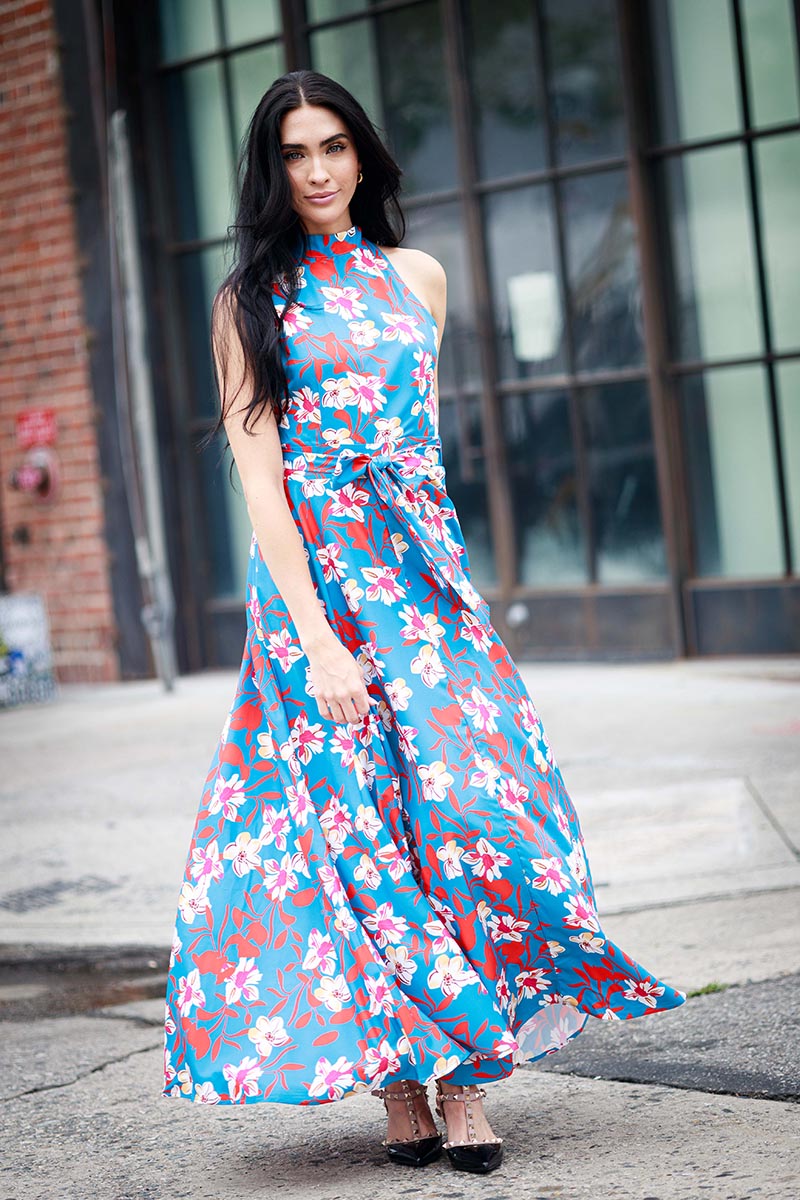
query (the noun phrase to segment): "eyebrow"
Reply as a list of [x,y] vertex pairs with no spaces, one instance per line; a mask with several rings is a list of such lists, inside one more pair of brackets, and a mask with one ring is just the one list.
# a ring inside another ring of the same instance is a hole
[[[331,142],[349,137],[346,133],[341,132],[330,136],[320,141],[320,146],[323,146]],[[302,143],[281,143],[281,149],[304,149],[307,147]]]

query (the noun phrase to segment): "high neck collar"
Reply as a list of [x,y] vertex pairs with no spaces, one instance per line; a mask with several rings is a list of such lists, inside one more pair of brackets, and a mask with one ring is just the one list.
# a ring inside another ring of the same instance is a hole
[[351,249],[358,247],[362,244],[363,237],[361,228],[357,224],[353,224],[348,228],[340,231],[327,233],[307,233],[306,235],[309,251],[333,252],[340,248],[347,247]]

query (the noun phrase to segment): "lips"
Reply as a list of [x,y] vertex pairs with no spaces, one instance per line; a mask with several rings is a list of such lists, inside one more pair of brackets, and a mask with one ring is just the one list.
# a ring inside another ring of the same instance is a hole
[[337,193],[334,191],[325,193],[313,194],[307,197],[307,199],[314,200],[318,200],[327,199],[332,197]]

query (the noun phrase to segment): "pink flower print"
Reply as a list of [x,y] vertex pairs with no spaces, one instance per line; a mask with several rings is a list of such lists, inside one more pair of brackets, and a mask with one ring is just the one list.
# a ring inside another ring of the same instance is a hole
[[318,1061],[315,1068],[315,1076],[308,1090],[310,1097],[325,1097],[331,1101],[342,1098],[346,1089],[350,1089],[354,1083],[352,1069],[355,1064],[341,1055],[333,1064],[327,1058],[321,1057]]
[[254,1057],[245,1057],[238,1066],[226,1063],[223,1067],[223,1076],[228,1081],[230,1097],[233,1102],[255,1095],[258,1091],[258,1080],[262,1073],[262,1069],[258,1064],[258,1060]]
[[326,974],[331,974],[334,970],[336,963],[335,949],[332,941],[323,932],[316,928],[311,928],[308,939],[308,947],[302,965],[304,969],[318,970]]
[[272,900],[283,902],[288,892],[296,890],[298,886],[297,871],[307,875],[307,870],[304,858],[300,853],[291,854],[287,852],[282,857],[280,863],[273,859],[267,860],[263,863],[264,873],[264,882],[267,893]]
[[361,245],[354,248],[352,252],[354,265],[355,269],[376,276],[382,276],[386,270],[386,264],[384,260],[376,255],[372,250],[365,246]]
[[377,567],[361,568],[361,574],[367,583],[366,594],[368,601],[378,600],[390,605],[406,594],[405,589],[397,580],[401,568],[382,565]]
[[367,890],[374,890],[380,886],[381,880],[381,876],[374,861],[368,853],[363,853],[354,869],[354,878],[364,886]]
[[379,946],[384,947],[389,944],[399,942],[408,931],[407,921],[401,916],[395,915],[390,902],[385,902],[377,907],[376,911],[367,915],[364,919],[364,924],[369,931],[374,933]]
[[395,1002],[394,994],[384,978],[367,976],[364,981],[369,998],[369,1011],[371,1015],[383,1014],[390,1017],[394,1014]]
[[265,637],[262,621],[262,611],[256,587],[250,585],[250,597],[248,603],[248,607],[254,626],[257,638],[262,642]]
[[287,626],[283,625],[280,630],[269,633],[268,637],[269,651],[270,656],[280,665],[284,673],[288,672],[296,661],[304,657],[304,653],[300,647],[293,643],[290,631]]
[[382,828],[382,823],[377,811],[373,806],[361,804],[358,807],[354,823],[357,830],[365,835],[366,838],[371,841],[377,837]]
[[428,350],[416,350],[413,356],[418,365],[411,371],[411,377],[418,389],[420,395],[424,395],[434,381],[434,362],[433,357]]
[[474,850],[464,855],[464,862],[472,868],[473,874],[487,880],[495,880],[500,878],[502,874],[501,868],[510,865],[511,861],[510,857],[495,847],[485,838],[479,838]]
[[343,726],[339,723],[329,739],[329,744],[331,751],[340,755],[343,766],[351,766],[356,752],[356,741],[354,732],[351,723]]
[[447,769],[446,764],[441,759],[428,764],[422,762],[419,767],[419,775],[422,785],[423,798],[440,804],[447,799],[447,789],[453,785],[454,778]]
[[416,604],[408,604],[401,607],[400,614],[405,623],[401,630],[402,636],[406,642],[411,643],[419,641],[430,642],[433,646],[438,647],[445,633],[444,627],[439,623],[434,613],[422,613]]
[[587,865],[584,848],[581,843],[576,843],[567,857],[566,862],[569,869],[573,877],[580,886],[583,886],[587,878]]
[[501,776],[501,772],[491,756],[483,756],[475,754],[474,759],[475,769],[470,776],[469,781],[471,785],[485,789],[490,796],[495,796]]
[[370,501],[369,493],[352,481],[339,488],[329,490],[330,500],[330,516],[337,518],[341,517],[363,523],[365,518],[365,510]]
[[526,803],[529,799],[529,789],[515,777],[504,775],[500,781],[498,791],[498,801],[501,807],[519,814],[524,814]]
[[529,922],[506,913],[491,916],[490,923],[493,940],[500,941],[521,942],[523,934],[529,927]]
[[565,835],[569,835],[570,830],[569,821],[562,805],[559,801],[554,800],[552,804],[552,811],[557,821],[558,827],[560,832]]
[[201,1104],[214,1105],[220,1102],[220,1097],[218,1093],[210,1082],[203,1082],[205,1083],[196,1085],[195,1090],[194,1102]]
[[257,1052],[262,1058],[267,1058],[271,1055],[273,1048],[286,1045],[291,1042],[291,1038],[286,1029],[283,1018],[279,1016],[268,1017],[260,1016],[248,1031],[248,1038],[252,1041]]
[[319,289],[325,298],[324,311],[339,316],[348,321],[362,318],[368,307],[360,298],[362,294],[360,290],[353,286],[338,287],[332,286],[324,286]]
[[399,983],[410,984],[417,969],[417,965],[412,958],[407,947],[402,945],[395,946],[390,945],[385,948],[385,956],[390,966],[394,971]]
[[559,895],[568,888],[569,882],[563,871],[563,864],[561,859],[556,857],[547,857],[533,860],[531,866],[538,873],[533,881],[533,886],[540,890],[545,890],[552,895]]
[[181,1016],[189,1015],[193,1007],[205,1005],[205,994],[201,986],[200,973],[198,969],[193,969],[188,976],[181,978],[179,984],[178,1005]]
[[449,839],[436,850],[436,856],[442,863],[445,876],[450,879],[463,876],[463,871],[460,860],[464,853],[463,848],[453,839]]
[[287,846],[287,835],[291,830],[288,808],[277,809],[274,805],[265,805],[262,816],[263,826],[258,840],[261,846],[267,846],[274,843],[278,850],[285,851]]
[[305,313],[303,305],[295,302],[288,306],[283,308],[283,334],[290,337],[308,330],[312,324],[312,318]]
[[520,1046],[516,1039],[510,1031],[506,1030],[494,1044],[492,1050],[499,1057],[503,1057],[520,1050]]
[[549,977],[544,969],[521,970],[517,976],[516,984],[526,998],[540,994],[548,989],[551,982]]
[[373,414],[380,411],[386,403],[386,398],[382,389],[385,381],[382,376],[370,375],[363,375],[351,373],[350,377],[353,402],[357,404],[360,411],[367,414]]
[[310,724],[305,713],[301,713],[292,724],[290,735],[290,739],[298,759],[306,766],[311,760],[313,755],[320,752],[324,749],[325,739],[322,723]]
[[595,935],[590,931],[585,930],[576,936],[571,936],[569,940],[577,944],[579,948],[588,953],[604,953],[605,940]]
[[406,759],[414,762],[419,756],[419,750],[414,743],[419,734],[419,730],[415,727],[402,725],[398,723],[396,729],[398,740],[399,749]]
[[554,1053],[564,1048],[571,1039],[576,1030],[574,1020],[567,1017],[561,1017],[548,1031],[550,1034],[550,1039],[546,1049],[546,1053]]
[[458,953],[451,956],[444,954],[437,957],[434,969],[428,974],[428,985],[432,988],[441,990],[445,996],[457,996],[464,987],[477,982],[479,978],[472,969],[465,966],[463,957]]
[[625,980],[626,989],[623,994],[626,999],[637,1001],[650,1008],[655,1008],[657,1004],[657,998],[664,994],[664,987],[656,984],[650,977],[642,980],[629,979]]
[[319,979],[319,983],[313,990],[313,994],[329,1011],[339,1012],[352,1001],[352,994],[342,973],[335,976],[324,975]]
[[389,874],[394,882],[399,882],[410,870],[407,860],[394,842],[390,842],[379,849],[377,858],[382,865],[388,868]]
[[380,333],[373,320],[365,320],[361,321],[352,321],[347,324],[350,331],[350,339],[353,344],[358,347],[368,349],[372,349],[380,339]]
[[320,396],[309,387],[305,386],[291,394],[291,401],[294,405],[294,415],[297,421],[304,424],[317,425],[321,424],[320,401]]
[[231,861],[234,873],[239,877],[243,877],[252,870],[260,868],[261,864],[260,854],[261,846],[260,840],[252,838],[248,832],[244,831],[237,836],[235,841],[228,844],[223,853],[224,858]]
[[293,821],[299,827],[305,827],[308,821],[309,814],[312,809],[311,797],[305,780],[298,780],[297,785],[289,785],[286,790],[286,795],[289,807],[289,811]]
[[465,713],[472,718],[474,728],[484,732],[496,732],[497,726],[495,718],[500,715],[501,709],[483,693],[477,686],[472,686],[469,698],[463,698],[462,707]]
[[203,882],[206,887],[212,882],[218,882],[224,876],[224,868],[219,855],[218,843],[215,838],[205,847],[195,846],[192,853],[192,860],[191,873],[192,877]]
[[344,578],[345,573],[349,564],[342,559],[342,549],[340,545],[332,544],[316,548],[317,558],[323,570],[323,577],[326,582],[339,581]]
[[575,928],[585,928],[594,933],[600,933],[601,929],[595,908],[591,900],[584,893],[580,892],[575,895],[567,897],[565,904],[567,911],[567,916],[563,919],[566,925]]
[[334,906],[342,905],[346,900],[346,894],[342,880],[335,868],[328,863],[324,863],[319,869],[320,880],[326,895]]
[[396,1050],[392,1048],[387,1039],[383,1038],[377,1049],[373,1047],[368,1048],[365,1056],[366,1064],[366,1070],[373,1084],[380,1086],[385,1077],[398,1071],[400,1067],[400,1059]]
[[425,932],[431,940],[434,953],[443,953],[451,947],[452,943],[452,934],[445,925],[441,919],[435,917],[428,920],[423,927]]
[[462,612],[462,617],[459,627],[459,636],[470,643],[478,652],[484,652],[488,650],[491,643],[489,632],[485,624],[471,611]]
[[210,815],[215,814],[221,810],[225,818],[230,821],[235,821],[239,819],[238,809],[246,800],[243,782],[237,773],[225,780],[220,773],[217,777],[208,809]]
[[258,983],[262,978],[262,973],[255,967],[255,958],[240,958],[232,974],[226,981],[225,999],[228,1005],[237,1004],[241,999],[250,1002],[258,1000]]
[[435,647],[428,643],[423,643],[420,647],[418,652],[411,661],[410,665],[413,672],[419,675],[423,683],[429,688],[433,688],[446,677],[446,670],[439,654]]
[[425,334],[419,327],[419,322],[409,314],[404,312],[393,313],[389,312],[381,312],[380,316],[384,320],[383,339],[389,341],[398,340],[405,345],[424,341]]
[[192,924],[196,916],[206,911],[209,905],[207,890],[207,881],[196,886],[187,881],[183,883],[179,899],[179,906],[181,917],[185,924]]
[[352,817],[348,806],[342,803],[338,797],[332,796],[329,800],[320,814],[320,823],[329,844],[336,853],[340,853],[343,848],[347,836],[352,833]]
[[334,923],[334,928],[345,937],[349,940],[350,935],[357,927],[357,923],[350,913],[345,908],[338,908],[336,912]]

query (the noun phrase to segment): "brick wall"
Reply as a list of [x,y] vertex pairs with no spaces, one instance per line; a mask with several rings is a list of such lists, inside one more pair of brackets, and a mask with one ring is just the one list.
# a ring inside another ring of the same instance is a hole
[[[103,488],[97,446],[95,405],[90,385],[86,325],[81,294],[81,266],[77,244],[67,154],[67,116],[61,90],[58,49],[50,5],[44,0],[0,0],[0,375],[0,505],[6,585],[10,591],[39,591],[46,598],[58,676],[63,681],[105,681],[120,677],[104,521]],[[22,408],[43,405],[56,409],[63,488],[54,503],[44,506],[8,487],[8,476],[21,457],[15,438],[15,418]]]

